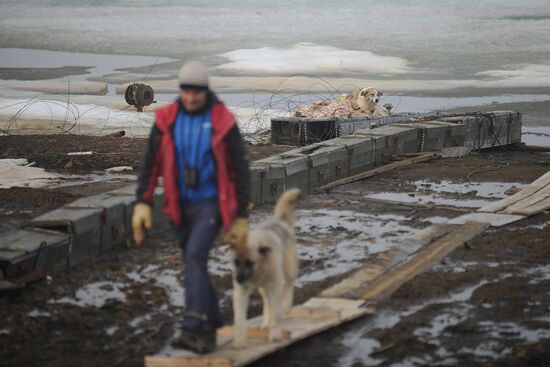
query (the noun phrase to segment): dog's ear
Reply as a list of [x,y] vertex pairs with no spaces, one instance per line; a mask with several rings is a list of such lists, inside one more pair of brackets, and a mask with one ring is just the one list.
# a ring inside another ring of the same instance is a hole
[[378,92],[378,96],[382,96],[383,94],[383,92],[379,91]]
[[260,247],[259,247],[258,251],[262,256],[266,256],[271,252],[271,248],[270,247],[262,246]]
[[367,88],[365,88],[361,90],[360,93],[361,96],[367,96],[369,92],[369,89]]

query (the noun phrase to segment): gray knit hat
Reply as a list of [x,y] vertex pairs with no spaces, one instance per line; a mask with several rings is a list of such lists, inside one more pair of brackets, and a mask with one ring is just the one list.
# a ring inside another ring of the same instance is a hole
[[181,68],[179,72],[179,81],[180,87],[189,87],[208,88],[208,73],[206,67],[202,64],[196,61],[191,61],[184,64]]

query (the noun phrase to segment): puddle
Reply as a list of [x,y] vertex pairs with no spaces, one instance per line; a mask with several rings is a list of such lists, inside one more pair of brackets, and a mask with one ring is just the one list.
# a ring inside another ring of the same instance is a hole
[[319,210],[298,210],[296,226],[299,256],[301,260],[308,261],[308,265],[302,268],[295,286],[300,287],[307,283],[321,281],[334,276],[348,272],[364,265],[364,260],[371,255],[391,249],[399,244],[403,240],[418,230],[406,224],[410,220],[404,216],[387,214],[381,215],[369,214],[352,211],[329,209],[321,209]]
[[544,222],[539,224],[534,224],[522,227],[523,229],[532,228],[538,229],[541,230],[545,228],[549,225],[550,225],[550,220],[548,220]]
[[[341,344],[349,350],[338,361],[339,366],[374,365],[382,363],[369,356],[370,352],[363,353],[356,350],[359,341],[365,338],[369,331],[377,328],[384,329],[389,329],[393,327],[406,317],[415,313],[432,304],[448,304],[464,302],[470,299],[474,291],[491,281],[485,280],[457,292],[411,306],[403,310],[396,311],[390,310],[379,312],[365,323],[364,326],[360,327],[345,334]],[[423,330],[425,336],[436,332],[437,328],[443,326],[439,323],[445,322],[445,318],[437,320],[435,325],[431,328]],[[409,366],[412,364],[401,364],[404,366]],[[453,322],[453,319],[449,319],[448,322]],[[426,362],[423,358],[418,360]],[[468,312],[465,307],[464,312]],[[407,363],[412,361],[407,360]]]
[[502,348],[498,342],[493,341],[489,341],[481,344],[474,348],[463,347],[458,353],[474,355],[479,358],[486,359],[496,360],[507,354],[513,350],[510,348]]
[[158,287],[163,288],[169,299],[171,305],[178,307],[182,307],[184,298],[184,290],[180,279],[183,278],[181,268],[160,270],[158,265],[149,264],[142,269],[132,271],[126,274],[126,277],[131,280],[138,283],[144,283],[152,279]]
[[497,323],[490,321],[479,322],[479,327],[481,332],[485,333],[488,337],[496,339],[510,338],[515,339],[520,339],[528,343],[531,343],[550,338],[550,329],[529,329],[514,322],[501,322]]
[[344,339],[345,345],[353,345],[353,347],[348,354],[340,358],[337,364],[339,366],[356,366],[355,361],[361,361],[362,365],[367,366],[374,366],[378,365],[384,361],[383,359],[374,357],[369,354],[381,346],[378,340],[371,338],[364,338],[359,334],[354,334]]
[[439,341],[437,339],[444,331],[447,327],[456,325],[467,319],[469,310],[474,307],[464,304],[462,305],[458,305],[455,309],[448,312],[439,314],[431,320],[430,324],[424,327],[420,327],[414,330],[413,334],[421,340],[439,345]]
[[181,282],[182,280],[181,270],[170,269],[166,269],[161,272],[157,275],[155,279],[157,285],[163,288],[169,298],[170,304],[177,307],[183,307],[184,303],[184,289]]
[[40,309],[35,309],[31,311],[28,314],[29,317],[50,317],[51,315],[48,311],[38,310]]
[[149,314],[146,315],[137,317],[131,320],[128,324],[130,327],[135,328],[136,328],[145,321],[147,321],[151,319],[151,315]]
[[397,363],[393,363],[391,367],[400,367],[421,366],[425,366],[433,363],[439,366],[456,366],[457,362],[456,358],[451,357],[451,353],[444,348],[440,347],[432,354],[440,358],[438,359],[431,357],[433,356],[409,357],[406,358],[402,361]]
[[84,286],[77,290],[74,298],[69,297],[65,297],[55,300],[50,300],[49,303],[64,303],[82,307],[92,306],[98,308],[104,306],[107,301],[112,300],[122,302],[126,302],[126,294],[120,289],[124,289],[124,284],[119,282],[102,281],[100,282],[92,283]]
[[159,267],[158,265],[148,264],[146,267],[140,270],[135,270],[128,273],[126,275],[129,279],[135,282],[142,283],[146,282],[146,281],[153,276],[150,273],[160,268]]
[[41,188],[50,185],[56,185],[59,181],[61,175],[55,173],[47,172],[43,168],[33,167],[33,163],[29,163],[26,159],[0,159],[0,189],[6,189],[12,187],[20,187]]
[[471,268],[480,267],[484,267],[495,268],[502,265],[512,265],[516,262],[482,262],[484,263],[476,262],[468,262],[458,261],[454,262],[448,259],[445,259],[445,262],[441,262],[432,267],[432,270],[437,271],[441,271],[449,273],[460,273],[468,271]]
[[52,188],[67,187],[100,182],[116,182],[120,181],[127,182],[133,182],[137,181],[137,176],[132,174],[110,173],[94,173],[78,175],[49,172],[42,168],[35,167],[33,162],[29,163],[25,158],[19,159],[0,159],[0,189],[4,189],[12,187],[47,188]]
[[[461,183],[444,180],[438,182],[427,180],[410,181],[409,184],[415,185],[415,191],[403,192],[385,192],[367,193],[365,197],[373,199],[387,200],[405,203],[416,203],[428,205],[447,206],[469,208],[478,208],[488,204],[493,200],[500,199],[508,196],[504,193],[514,186],[521,190],[526,184],[517,183],[489,182],[469,182]],[[464,195],[474,193],[476,198],[465,198]],[[434,220],[445,220],[440,217],[434,217]]]
[[430,196],[413,192],[407,193],[383,192],[378,193],[373,193],[365,195],[368,198],[382,200],[386,200],[404,203],[415,203],[438,206],[445,206],[469,208],[479,208],[488,204],[492,201],[479,199],[454,199],[442,197],[435,195]]
[[117,69],[122,68],[137,67],[170,62],[175,60],[168,58],[160,58],[148,56],[120,55],[100,54],[54,51],[34,49],[10,48],[1,48],[2,59],[0,62],[0,67],[5,68],[56,68],[68,66],[90,66],[89,73],[82,76],[71,76],[71,80],[86,79],[90,77],[102,76],[108,74],[114,73]]
[[527,145],[540,146],[550,147],[550,128],[547,126],[522,126],[522,142],[526,143]]
[[110,336],[114,335],[119,329],[118,325],[115,325],[108,327],[104,329],[105,333]]
[[[114,74],[118,74],[121,76],[128,73],[117,69],[125,68],[140,67],[151,65],[157,65],[174,61],[175,59],[160,57],[129,55],[97,54],[87,53],[56,51],[34,49],[12,48],[0,48],[0,52],[2,55],[0,62],[0,67],[5,68],[57,68],[75,66],[88,66],[87,72],[83,74],[70,75],[65,77],[50,79],[48,80],[79,81],[83,81],[93,77],[99,77]],[[108,86],[108,95],[115,95],[116,85],[113,84]]]
[[421,180],[413,182],[418,191],[426,192],[427,191],[433,191],[439,193],[462,194],[466,194],[475,191],[477,197],[492,198],[503,198],[509,196],[504,193],[512,187],[523,188],[527,185],[520,183],[488,182],[473,182],[459,183],[446,180],[442,180],[438,182],[426,180]]
[[542,266],[540,266],[536,268],[532,268],[528,269],[525,273],[528,277],[532,278],[534,277],[537,279],[532,279],[528,282],[531,284],[537,283],[542,281],[546,281],[550,280],[550,264]]
[[432,216],[434,217],[430,217],[422,218],[421,221],[426,222],[428,222],[432,224],[436,224],[447,223],[450,219],[451,218],[440,216]]
[[209,274],[216,276],[223,277],[232,273],[232,267],[229,252],[229,245],[223,245],[210,250],[210,257],[208,263],[208,268]]

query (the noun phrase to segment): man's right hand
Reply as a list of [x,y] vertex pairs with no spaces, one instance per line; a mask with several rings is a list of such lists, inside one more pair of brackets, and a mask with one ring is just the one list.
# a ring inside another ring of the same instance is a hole
[[248,227],[249,223],[248,218],[238,217],[233,222],[228,232],[224,237],[224,243],[231,244],[239,248],[245,248],[246,244],[248,232]]
[[152,229],[152,210],[151,206],[145,203],[137,203],[134,207],[133,215],[132,220],[132,225],[135,244],[139,245],[143,242],[145,238],[145,234],[144,229]]

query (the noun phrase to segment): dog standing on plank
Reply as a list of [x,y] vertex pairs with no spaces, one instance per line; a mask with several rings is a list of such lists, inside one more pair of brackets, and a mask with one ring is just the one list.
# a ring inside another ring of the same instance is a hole
[[234,265],[233,280],[234,289],[233,302],[235,333],[234,344],[235,348],[243,348],[246,343],[246,330],[247,312],[250,296],[254,289],[258,289],[263,301],[263,320],[262,327],[269,328],[268,340],[272,342],[281,340],[282,334],[279,323],[283,314],[288,314],[293,304],[294,282],[298,275],[298,262],[294,226],[294,206],[300,195],[300,189],[289,189],[279,199],[275,207],[273,218],[260,224],[249,232],[246,246],[237,247],[233,248],[233,261]]

